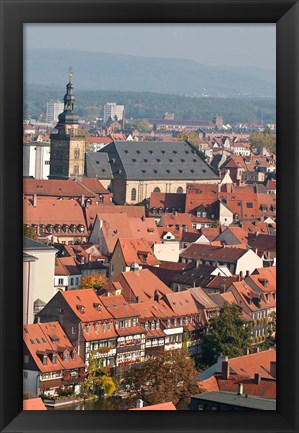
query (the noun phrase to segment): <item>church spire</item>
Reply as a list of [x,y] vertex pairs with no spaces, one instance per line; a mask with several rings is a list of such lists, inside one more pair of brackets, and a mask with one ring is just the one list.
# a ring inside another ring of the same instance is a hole
[[64,96],[64,110],[58,117],[58,121],[57,128],[60,129],[60,128],[65,126],[66,125],[71,125],[78,124],[79,116],[74,112],[75,102],[74,89],[72,81],[73,72],[71,67],[70,66],[68,75],[69,77],[69,81],[67,85],[66,86],[66,93]]

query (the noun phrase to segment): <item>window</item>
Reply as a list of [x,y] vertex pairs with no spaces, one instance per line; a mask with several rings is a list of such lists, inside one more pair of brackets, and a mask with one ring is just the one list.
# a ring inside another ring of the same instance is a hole
[[160,192],[160,188],[159,187],[155,187],[153,192],[158,192],[159,193]]
[[56,364],[57,360],[57,356],[55,352],[52,356],[52,363],[55,364]]
[[169,328],[171,325],[171,321],[169,318],[167,321],[167,327]]
[[58,284],[61,285],[63,285],[63,278],[59,278],[58,280]]
[[151,324],[151,330],[154,330],[155,328],[155,324],[154,320]]
[[50,161],[45,161],[45,165],[50,165]]
[[207,212],[203,212],[202,215],[203,218],[206,218],[207,216]]
[[149,323],[147,322],[145,322],[145,329],[148,330],[149,328]]
[[99,198],[99,203],[103,203],[104,202],[104,198],[103,195],[100,195]]
[[76,285],[79,285],[79,277],[76,277],[75,280],[76,281]]
[[24,363],[27,364],[29,363],[29,355],[24,355]]
[[136,201],[136,188],[132,188],[131,193],[131,201]]
[[76,334],[76,327],[74,326],[72,326],[71,330],[72,334]]
[[28,372],[25,372],[24,370],[23,374],[23,378],[26,379],[28,378]]
[[178,187],[176,192],[179,193],[183,193],[183,188],[182,187]]
[[44,355],[43,356],[43,365],[47,365],[48,356],[46,354]]
[[70,281],[71,286],[75,285],[74,284],[74,278],[71,278]]
[[246,204],[247,208],[253,208],[253,203],[251,202],[247,202]]

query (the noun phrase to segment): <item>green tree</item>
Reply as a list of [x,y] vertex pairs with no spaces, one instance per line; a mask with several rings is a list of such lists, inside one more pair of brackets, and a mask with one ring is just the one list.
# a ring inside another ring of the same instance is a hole
[[150,131],[151,129],[151,127],[149,123],[146,119],[138,119],[134,121],[133,121],[131,125],[134,128],[140,131]]
[[198,373],[187,351],[183,349],[178,350],[162,352],[144,362],[125,374],[125,382],[130,386],[131,398],[142,398],[147,404],[156,404],[171,401],[176,405],[186,408],[190,400],[191,395],[200,391],[196,383]]
[[210,325],[209,333],[203,337],[203,343],[202,347],[203,355],[203,363],[209,366],[216,362],[218,356],[221,355],[227,356],[230,358],[244,355],[245,351],[250,345],[250,331],[245,322],[240,316],[240,312],[237,306],[226,303],[220,311],[219,315],[211,320]]
[[38,237],[37,233],[36,228],[32,227],[28,227],[28,226],[24,224],[23,227],[23,236],[34,240],[37,241]]
[[81,383],[81,393],[83,396],[94,395],[99,395],[101,392],[109,396],[113,394],[116,389],[116,385],[109,373],[109,367],[103,367],[102,359],[95,356],[99,353],[104,353],[110,348],[101,348],[96,351],[91,351],[89,357],[87,370],[85,378]]
[[252,153],[262,154],[263,148],[269,149],[271,152],[276,153],[276,136],[274,135],[269,127],[266,127],[263,132],[256,133],[252,134],[249,138]]
[[220,221],[218,220],[216,220],[212,222],[211,227],[212,228],[220,228],[221,226]]

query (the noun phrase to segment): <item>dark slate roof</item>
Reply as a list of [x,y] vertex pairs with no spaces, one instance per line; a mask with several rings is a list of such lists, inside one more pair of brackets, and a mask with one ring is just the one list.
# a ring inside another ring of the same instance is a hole
[[185,142],[173,142],[155,141],[151,142],[127,141],[116,141],[109,144],[97,153],[108,153],[109,161],[114,178],[136,180],[161,180],[165,179],[180,180],[215,180],[219,179],[218,175],[213,170],[204,160],[202,153],[189,143]]
[[175,276],[172,281],[174,283],[178,283],[186,285],[193,287],[205,287],[215,276],[210,274],[217,268],[214,266],[200,264],[197,268],[187,269],[182,271]]
[[40,242],[34,241],[33,239],[25,237],[23,237],[23,249],[26,250],[54,250],[55,252],[55,248],[51,246],[46,245]]
[[87,152],[86,154],[85,175],[89,178],[108,179],[112,179],[112,175],[111,168],[109,162],[107,153],[93,152]]
[[228,404],[233,406],[242,407],[245,409],[273,410],[276,410],[276,400],[248,395],[239,395],[235,393],[231,392],[223,391],[216,391],[212,392],[206,392],[192,396],[192,399],[197,399],[203,401]]

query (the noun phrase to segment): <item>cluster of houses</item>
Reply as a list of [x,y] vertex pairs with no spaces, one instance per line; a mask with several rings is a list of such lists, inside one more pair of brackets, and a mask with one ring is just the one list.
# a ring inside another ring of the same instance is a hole
[[[276,181],[275,181],[275,159],[233,153],[217,167],[208,163],[203,151],[188,142],[119,140],[120,136],[105,145],[99,152],[87,152],[70,99],[73,99],[71,80],[65,96],[65,110],[59,117],[56,133],[51,134],[49,179],[26,176],[23,183],[23,211],[24,218],[23,269],[24,394],[37,398],[42,395],[57,395],[62,390],[80,393],[80,383],[84,379],[91,354],[101,359],[113,376],[131,368],[159,352],[187,347],[192,356],[201,358],[203,335],[209,332],[210,322],[226,303],[236,305],[251,331],[253,353],[246,356],[259,356],[259,348],[270,335],[276,309]],[[200,378],[200,386],[210,392],[235,390],[238,384],[237,377],[230,377],[230,371],[226,364],[225,384],[218,365],[209,378]],[[102,276],[104,282],[99,288],[84,288],[83,275]],[[246,383],[250,389],[263,382],[260,375],[252,378],[252,370]],[[264,173],[263,178],[246,176],[245,173]],[[272,374],[275,362],[275,350],[271,349]],[[240,375],[232,363],[231,375]],[[196,402],[196,411],[207,403]],[[207,389],[201,383],[203,380],[210,380]],[[276,375],[270,374],[270,363],[267,370],[275,383]],[[64,177],[57,174],[61,168]]]

